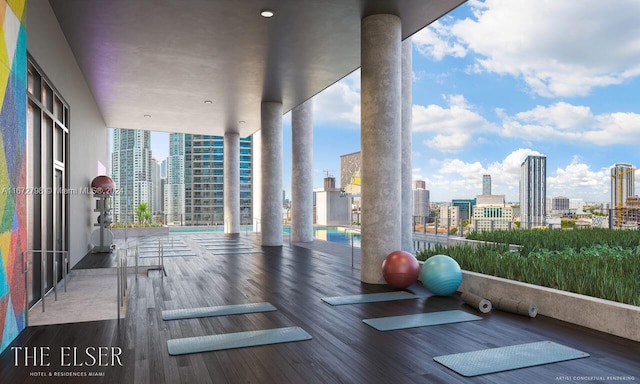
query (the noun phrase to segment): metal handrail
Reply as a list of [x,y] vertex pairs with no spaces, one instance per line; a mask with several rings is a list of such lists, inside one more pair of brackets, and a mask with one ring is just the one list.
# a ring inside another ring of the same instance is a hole
[[67,271],[69,264],[69,251],[49,250],[39,250],[29,249],[22,252],[23,268],[23,272],[25,276],[25,306],[27,315],[26,316],[26,324],[28,327],[28,259],[28,254],[40,253],[41,265],[40,264],[41,274],[40,299],[42,303],[42,311],[45,312],[45,297],[48,292],[44,292],[46,281],[46,255],[50,254],[54,255],[52,264],[53,282],[54,300],[57,301],[57,283],[58,269],[59,267],[57,257],[54,256],[61,253],[62,257],[63,268],[62,272],[64,283],[64,291],[67,292]]
[[354,268],[354,234],[352,229],[352,225],[350,225],[351,247],[351,267]]
[[123,277],[123,268],[125,271],[124,280],[126,280],[126,270],[122,265],[126,265],[126,261],[128,254],[128,248],[121,248],[117,250],[117,306],[117,316],[118,322],[121,318],[121,309],[120,309],[124,302],[124,290],[127,288],[124,288],[125,284],[122,283]]

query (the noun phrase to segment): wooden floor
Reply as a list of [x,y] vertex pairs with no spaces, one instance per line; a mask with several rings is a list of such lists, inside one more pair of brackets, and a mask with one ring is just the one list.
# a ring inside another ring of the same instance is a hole
[[[352,248],[320,241],[307,246],[261,247],[255,235],[242,235],[239,240],[245,246],[250,245],[264,253],[222,255],[210,243],[223,239],[212,234],[189,234],[184,239],[198,256],[165,258],[166,278],[156,271],[138,275],[137,284],[131,275],[127,318],[119,323],[115,320],[27,328],[11,346],[50,347],[51,367],[24,367],[22,359],[15,368],[14,354],[9,346],[0,357],[0,383],[58,383],[79,382],[102,383],[390,383],[505,383],[612,382],[631,377],[640,381],[640,343],[575,326],[541,316],[533,319],[496,311],[483,315],[464,305],[457,295],[444,298],[431,296],[419,283],[409,288],[421,298],[413,300],[337,306],[333,307],[321,301],[321,297],[386,291],[386,286],[371,286],[359,283],[359,252],[354,252],[356,269],[351,267]],[[465,378],[433,361],[434,356],[533,342],[549,340],[590,353],[588,358],[469,378]],[[264,329],[298,325],[312,335],[313,340],[179,356],[168,356],[167,339]],[[480,321],[385,332],[380,332],[363,323],[361,319],[457,309],[483,316]],[[245,303],[268,301],[278,309],[274,312],[172,321],[162,321],[161,310]],[[122,366],[95,367],[60,367],[60,346],[76,346],[81,352],[87,347],[114,346],[122,349]],[[104,376],[79,378],[47,376],[64,373],[69,374],[98,374]]]

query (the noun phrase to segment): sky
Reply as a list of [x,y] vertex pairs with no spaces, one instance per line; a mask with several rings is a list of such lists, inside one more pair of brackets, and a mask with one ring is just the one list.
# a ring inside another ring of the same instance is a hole
[[[610,202],[611,168],[615,163],[629,163],[640,167],[640,47],[640,0],[582,0],[578,2],[566,0],[471,0],[413,36],[413,178],[426,181],[431,200],[436,202],[462,198],[472,198],[482,193],[482,174],[491,174],[492,194],[505,194],[507,201],[517,202],[520,165],[527,155],[543,155],[547,157],[547,197],[563,196],[582,199],[586,202]],[[359,69],[314,97],[314,187],[322,187],[326,172],[340,179],[340,155],[360,151],[360,73]],[[283,119],[284,153],[283,189],[290,198],[291,182],[291,120],[289,112]],[[161,160],[168,156],[168,134],[152,133],[153,156]],[[640,185],[640,177],[636,177],[636,190]]]

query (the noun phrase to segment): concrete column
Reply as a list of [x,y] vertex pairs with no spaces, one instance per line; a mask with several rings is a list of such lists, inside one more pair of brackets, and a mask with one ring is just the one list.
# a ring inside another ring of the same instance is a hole
[[260,224],[262,235],[262,246],[283,246],[282,201],[282,145],[283,141],[282,128],[282,103],[276,102],[263,102],[261,108],[261,128],[262,144],[261,153],[262,173],[261,220]]
[[313,242],[313,121],[313,100],[311,99],[292,109],[292,211],[291,232],[292,242]]
[[401,22],[398,16],[386,14],[368,16],[362,20],[361,47],[361,98],[362,206],[361,232],[362,236],[361,251],[361,281],[367,283],[384,284],[381,267],[385,257],[392,251],[401,249],[401,87]]
[[262,149],[262,134],[260,129],[251,136],[253,161],[252,168],[252,216],[253,232],[261,232],[261,228],[260,221],[261,217],[262,189],[262,167],[261,163]]
[[240,230],[240,142],[239,133],[226,132],[224,136],[224,233],[229,234],[239,234]]
[[401,212],[402,250],[413,253],[412,230],[413,232],[412,221],[413,198],[412,187],[412,42],[410,37],[402,41],[402,71],[401,75],[402,81],[402,108],[401,139],[402,143],[401,156],[402,177],[401,186]]

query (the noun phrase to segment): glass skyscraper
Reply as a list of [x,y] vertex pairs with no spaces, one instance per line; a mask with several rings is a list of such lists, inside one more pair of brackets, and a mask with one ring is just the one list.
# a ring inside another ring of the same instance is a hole
[[491,195],[491,175],[485,174],[484,176],[483,174],[482,185],[482,194],[485,195]]
[[152,173],[151,164],[152,153],[150,147],[150,131],[126,129],[115,129],[113,136],[113,147],[111,167],[112,178],[118,191],[113,197],[113,213],[117,216],[113,218],[119,222],[134,222],[136,209],[141,202],[145,202],[151,212],[153,205]]
[[185,134],[173,133],[169,135],[169,156],[166,160],[166,182],[164,186],[164,211],[167,224],[180,224],[184,222],[185,202],[184,196],[185,190],[184,178],[185,142]]
[[614,208],[626,206],[626,201],[628,197],[634,197],[635,194],[634,189],[634,173],[635,169],[632,164],[624,163],[616,163],[611,170],[611,208]]
[[[167,163],[168,173],[165,189],[165,208],[168,223],[186,225],[222,225],[224,221],[224,137],[218,136],[183,134],[170,134],[170,156]],[[252,146],[251,137],[240,138],[240,206],[241,224],[251,224],[252,220]]]
[[528,156],[521,165],[520,190],[520,202],[521,224],[522,228],[529,228],[545,225],[546,207],[546,156]]

